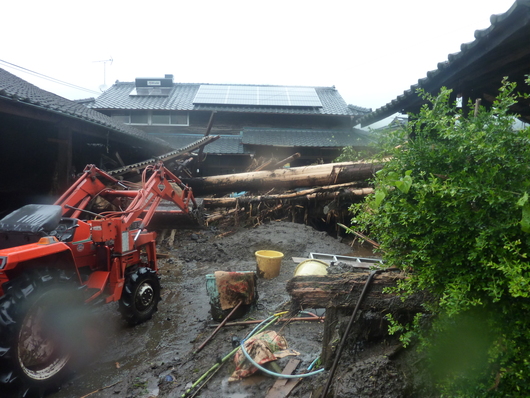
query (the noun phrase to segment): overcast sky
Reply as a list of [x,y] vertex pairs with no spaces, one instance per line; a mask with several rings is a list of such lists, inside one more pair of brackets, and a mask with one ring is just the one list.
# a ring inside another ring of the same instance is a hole
[[116,81],[133,81],[137,77],[159,77],[173,73],[175,82],[291,85],[300,86],[335,86],[347,103],[375,109],[392,100],[433,69],[451,53],[460,51],[460,44],[474,40],[474,30],[490,27],[490,15],[506,12],[516,0],[341,0],[313,1],[309,0],[185,1],[178,0],[138,2],[115,0],[81,2],[75,1],[16,1],[12,0],[2,6],[0,59],[33,71],[92,90],[88,92],[62,86],[10,67],[0,61],[0,66],[41,88],[70,99],[94,97],[105,82],[109,87]]

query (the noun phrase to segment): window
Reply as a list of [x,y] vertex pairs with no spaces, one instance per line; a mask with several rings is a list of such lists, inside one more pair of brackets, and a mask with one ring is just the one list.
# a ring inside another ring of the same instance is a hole
[[111,118],[116,121],[127,124],[131,123],[130,122],[130,117],[129,113],[112,113]]
[[130,116],[130,123],[133,124],[149,124],[149,114],[146,112],[132,112]]
[[140,111],[126,112],[120,111],[122,112],[114,112],[111,114],[111,118],[117,121],[127,124],[152,125],[172,125],[189,126],[189,116],[187,112],[154,111]]
[[189,125],[188,116],[188,112],[167,112],[153,111],[151,115],[151,123],[149,124],[156,125],[182,125],[186,126]]
[[171,115],[171,124],[174,125],[189,125],[188,114],[187,112],[172,112]]
[[170,124],[170,113],[168,112],[161,112],[153,111],[152,115],[151,116],[151,124],[155,125],[156,124]]

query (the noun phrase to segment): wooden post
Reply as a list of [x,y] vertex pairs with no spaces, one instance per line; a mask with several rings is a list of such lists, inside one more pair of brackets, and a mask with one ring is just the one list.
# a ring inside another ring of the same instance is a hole
[[172,229],[170,235],[168,239],[168,247],[173,247],[176,231],[176,229]]
[[[204,137],[205,137],[209,136],[213,123],[214,117],[216,113],[216,111],[212,111],[207,127]],[[203,154],[204,146],[201,146],[198,153],[197,164],[197,169],[200,170],[200,167],[203,160]]]

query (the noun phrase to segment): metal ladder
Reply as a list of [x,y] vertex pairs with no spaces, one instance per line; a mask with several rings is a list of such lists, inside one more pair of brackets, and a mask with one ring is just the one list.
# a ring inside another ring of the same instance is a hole
[[376,258],[369,258],[357,257],[345,256],[330,254],[316,253],[310,252],[310,258],[328,262],[331,264],[336,263],[343,263],[354,266],[362,268],[378,268],[385,264],[383,260]]

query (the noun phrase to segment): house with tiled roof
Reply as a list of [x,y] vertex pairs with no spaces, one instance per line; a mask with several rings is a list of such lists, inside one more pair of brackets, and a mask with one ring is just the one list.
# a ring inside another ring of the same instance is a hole
[[83,105],[43,90],[0,68],[0,163],[3,173],[0,182],[0,213],[14,201],[19,205],[30,202],[51,201],[71,183],[77,173],[81,172],[87,164],[94,164],[107,169],[116,167],[123,163],[134,163],[150,157],[166,153],[174,149],[172,145],[133,126],[118,121]]
[[302,155],[290,166],[297,166],[314,163],[317,159],[327,162],[332,161],[344,146],[349,145],[362,147],[368,145],[368,135],[362,131],[353,129],[357,119],[372,110],[346,104],[335,87],[317,87],[176,83],[171,75],[166,75],[162,78],[138,78],[133,82],[117,82],[92,102],[84,101],[84,105],[107,115],[113,119],[142,130],[152,136],[160,138],[177,147],[182,147],[198,139],[208,132],[212,135],[220,135],[219,139],[205,146],[204,150],[205,158],[202,164],[203,175],[230,173],[244,171],[254,159],[261,157],[282,160],[298,152]]

